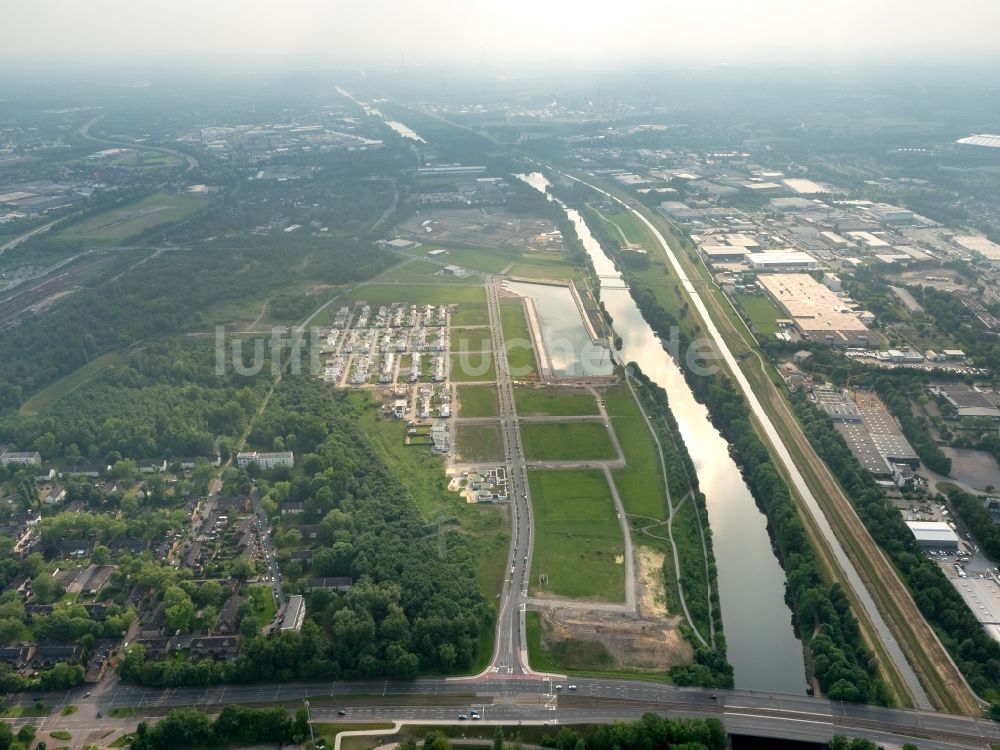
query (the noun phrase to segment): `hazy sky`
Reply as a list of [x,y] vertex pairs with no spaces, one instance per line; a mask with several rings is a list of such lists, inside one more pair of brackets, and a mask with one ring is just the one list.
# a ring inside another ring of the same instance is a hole
[[793,63],[912,62],[973,62],[1000,59],[1000,2],[994,0],[676,0],[171,0],[0,0],[0,58],[10,65],[71,60],[74,65],[126,59],[159,63],[166,59],[252,56],[263,62],[317,61],[364,66],[430,63],[485,64],[499,68],[550,61],[584,67],[688,62],[696,65]]

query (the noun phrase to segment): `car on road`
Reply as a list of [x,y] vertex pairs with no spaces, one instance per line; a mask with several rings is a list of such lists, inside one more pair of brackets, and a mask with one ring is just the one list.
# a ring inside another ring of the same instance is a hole
[[340,716],[344,716],[346,715],[346,711],[342,709],[341,709],[337,711],[337,715]]
[[572,684],[568,686],[568,690],[573,691],[577,690],[577,686],[574,684]]
[[467,718],[468,718],[466,714],[459,714],[458,717],[459,720],[467,720]]
[[561,690],[563,689],[563,685],[561,684],[557,684],[555,687],[556,690]]
[[474,714],[471,716],[472,720],[479,720],[481,719],[480,715],[476,714]]

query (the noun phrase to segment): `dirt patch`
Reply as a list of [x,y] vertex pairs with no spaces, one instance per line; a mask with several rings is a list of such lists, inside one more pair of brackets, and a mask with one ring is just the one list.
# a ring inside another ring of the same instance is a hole
[[640,615],[644,617],[665,619],[668,614],[664,581],[664,570],[665,554],[646,546],[636,546],[638,568],[636,580],[636,592]]
[[625,618],[620,613],[556,608],[541,611],[542,645],[546,650],[553,651],[571,668],[617,668],[648,671],[665,671],[673,666],[691,663],[694,650],[678,629],[679,619]]

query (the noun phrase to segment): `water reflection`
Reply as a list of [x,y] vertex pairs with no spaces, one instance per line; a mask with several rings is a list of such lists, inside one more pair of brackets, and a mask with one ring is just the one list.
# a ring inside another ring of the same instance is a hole
[[[697,402],[674,361],[665,352],[660,341],[643,318],[627,290],[607,288],[621,286],[621,278],[577,211],[564,207],[594,265],[601,282],[601,299],[614,321],[614,330],[621,338],[620,360],[636,362],[645,374],[667,391],[671,408],[697,472],[701,490],[706,496],[718,573],[718,583],[728,658],[734,667],[736,687],[740,688],[802,694],[805,689],[803,651],[791,625],[791,614],[784,600],[785,578],[772,548],[765,521],[728,450],[729,446],[709,420],[706,407]],[[542,174],[518,176],[542,192],[549,183]]]

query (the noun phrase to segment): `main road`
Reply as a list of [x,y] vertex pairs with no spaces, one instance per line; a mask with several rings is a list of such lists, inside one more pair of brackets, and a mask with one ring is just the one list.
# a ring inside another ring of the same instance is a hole
[[502,332],[499,299],[500,278],[486,276],[487,305],[490,321],[499,403],[499,420],[507,463],[508,491],[510,502],[512,530],[507,566],[509,572],[500,595],[500,605],[497,618],[495,646],[493,657],[484,674],[495,673],[511,675],[525,675],[529,673],[526,638],[525,611],[534,539],[532,529],[529,487],[514,398],[512,378]]
[[[130,708],[132,716],[119,725],[125,730],[146,716],[157,717],[170,707],[195,706],[210,712],[229,704],[298,706],[308,698],[314,720],[345,722],[401,721],[418,724],[441,722],[454,723],[473,706],[479,709],[485,721],[509,724],[526,723],[588,723],[635,718],[648,711],[674,717],[713,717],[724,721],[728,732],[826,742],[834,734],[865,737],[893,747],[911,741],[924,750],[942,750],[946,748],[986,748],[1000,740],[999,726],[989,721],[934,712],[893,709],[831,701],[821,698],[738,690],[716,691],[629,680],[578,678],[573,687],[555,685],[550,678],[499,673],[465,682],[451,679],[420,679],[412,681],[339,681],[221,686],[209,688],[155,689],[119,684],[85,693],[85,686],[60,694],[44,724],[44,730],[65,729],[77,734],[98,729],[105,731],[117,722],[107,716],[113,708]],[[32,703],[29,693],[11,697],[10,704],[28,706]],[[76,711],[62,716],[62,708],[76,705]]]

